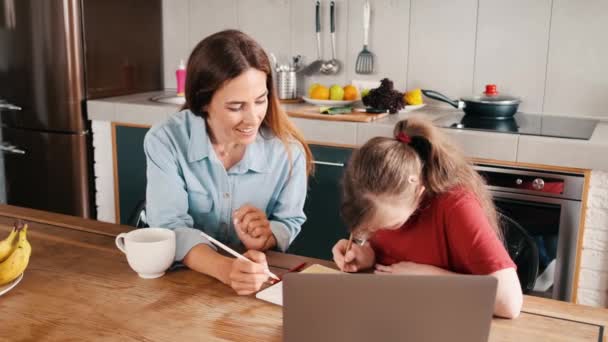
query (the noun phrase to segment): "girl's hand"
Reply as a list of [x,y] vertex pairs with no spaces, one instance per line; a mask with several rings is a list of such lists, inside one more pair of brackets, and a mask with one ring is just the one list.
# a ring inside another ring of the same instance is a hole
[[237,235],[241,241],[248,250],[254,250],[263,251],[276,246],[276,240],[270,228],[270,223],[267,218],[265,213],[259,209],[251,205],[244,205],[233,213],[234,224],[236,229]]
[[238,295],[248,295],[259,291],[264,283],[269,279],[265,271],[269,269],[264,252],[250,250],[243,254],[246,257],[252,261],[237,259],[239,258],[233,260],[231,270],[228,279],[228,285],[232,287]]
[[363,246],[353,243],[350,249],[347,253],[346,248],[349,240],[343,239],[336,243],[332,250],[334,262],[335,262],[341,271],[346,272],[359,272],[358,271],[370,268],[375,264],[375,252],[367,242]]
[[388,266],[376,264],[375,269],[375,274],[396,274],[419,275],[438,275],[448,274],[453,273],[435,266],[424,264],[420,264],[412,262],[400,262]]

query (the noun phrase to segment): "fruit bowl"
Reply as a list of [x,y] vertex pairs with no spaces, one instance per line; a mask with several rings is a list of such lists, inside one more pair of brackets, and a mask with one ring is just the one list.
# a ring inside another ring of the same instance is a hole
[[22,274],[12,281],[4,285],[1,285],[0,288],[0,296],[1,296],[9,291],[13,288],[21,281],[23,277],[23,272]]
[[359,99],[353,100],[319,100],[306,97],[302,97],[303,100],[308,103],[319,106],[343,106],[351,104],[356,102],[360,100]]

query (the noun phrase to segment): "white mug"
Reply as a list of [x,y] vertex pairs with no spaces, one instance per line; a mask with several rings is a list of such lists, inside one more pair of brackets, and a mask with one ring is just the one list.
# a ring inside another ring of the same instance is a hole
[[174,261],[176,246],[176,239],[174,231],[166,228],[141,228],[126,233],[122,233],[117,236],[115,241],[116,245],[127,257],[128,264],[142,278],[150,279],[161,277]]

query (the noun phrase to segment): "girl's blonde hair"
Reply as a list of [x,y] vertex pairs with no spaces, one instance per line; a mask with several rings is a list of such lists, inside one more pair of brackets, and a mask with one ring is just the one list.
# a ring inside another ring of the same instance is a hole
[[[376,210],[376,198],[383,195],[396,196],[405,196],[415,205],[421,185],[425,187],[425,196],[430,198],[457,188],[469,191],[475,195],[484,211],[489,222],[499,238],[502,239],[502,233],[499,227],[496,210],[484,180],[474,169],[472,164],[430,121],[420,118],[411,118],[397,123],[394,129],[395,138],[377,137],[370,140],[354,153],[346,168],[343,183],[343,195],[341,209],[342,217],[348,227],[355,228],[373,216]],[[401,140],[397,138],[401,135]]]

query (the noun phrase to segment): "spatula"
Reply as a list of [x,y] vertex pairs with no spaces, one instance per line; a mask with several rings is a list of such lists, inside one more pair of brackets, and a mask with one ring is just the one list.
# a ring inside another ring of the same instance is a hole
[[356,61],[355,70],[357,74],[369,74],[373,73],[374,69],[374,55],[368,49],[368,44],[370,20],[371,9],[369,0],[366,0],[364,4],[363,11],[363,20],[364,38],[363,49],[359,54]]

